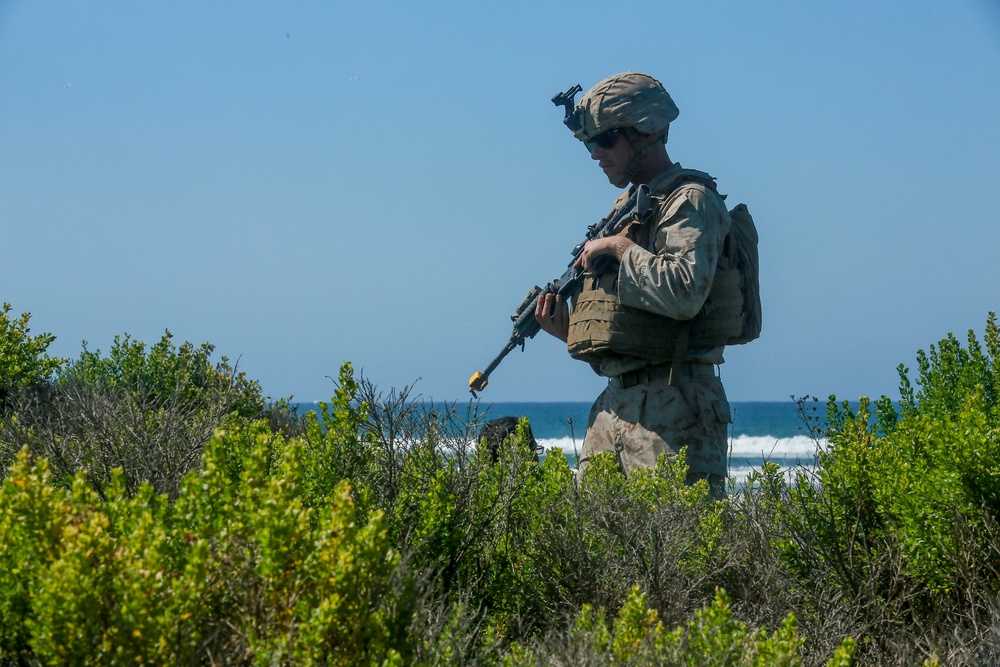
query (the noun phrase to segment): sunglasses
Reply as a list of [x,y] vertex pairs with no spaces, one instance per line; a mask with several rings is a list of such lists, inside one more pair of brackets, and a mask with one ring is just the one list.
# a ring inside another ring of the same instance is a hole
[[624,131],[619,128],[615,128],[602,133],[588,140],[584,140],[583,143],[588,152],[592,152],[596,145],[605,150],[610,150],[617,142],[618,136]]

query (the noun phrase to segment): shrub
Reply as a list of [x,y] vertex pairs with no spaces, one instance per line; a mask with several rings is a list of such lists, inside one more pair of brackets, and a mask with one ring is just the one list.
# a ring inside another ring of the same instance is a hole
[[706,483],[685,486],[687,467],[683,455],[668,465],[664,457],[655,469],[637,471],[627,478],[620,473],[610,455],[595,457],[579,484],[575,484],[564,457],[548,455],[542,469],[559,485],[547,481],[543,503],[536,503],[530,545],[537,584],[547,593],[549,615],[563,616],[586,603],[615,611],[623,605],[632,585],[638,583],[649,596],[652,605],[667,615],[670,622],[684,617],[706,595],[711,595],[711,586],[703,583],[716,568],[722,516],[725,505],[711,502]]
[[[407,392],[381,395],[344,366],[334,399],[300,439],[273,432],[266,421],[229,423],[203,450],[200,466],[182,477],[175,497],[158,493],[148,482],[130,490],[125,472],[113,468],[101,487],[80,471],[67,481],[53,475],[46,460],[21,451],[0,491],[0,662],[68,662],[86,664],[220,662],[282,664],[541,664],[569,653],[581,664],[689,661],[710,650],[735,664],[804,659],[803,643],[786,611],[755,612],[753,590],[740,589],[734,608],[716,593],[717,581],[750,581],[743,543],[734,539],[733,504],[711,502],[704,482],[686,487],[684,459],[624,478],[609,458],[596,460],[578,484],[565,458],[553,453],[537,464],[525,444],[524,426],[498,448],[496,459],[469,439],[477,429],[456,419],[455,409],[406,404]],[[831,639],[811,650],[815,665],[840,642]],[[776,618],[761,625],[735,619],[749,616]]]
[[209,655],[273,664],[398,664],[410,651],[405,633],[412,610],[413,588],[397,577],[398,552],[392,549],[378,511],[364,524],[357,522],[348,484],[340,483],[326,499],[327,512],[317,513],[303,504],[300,495],[307,482],[303,466],[305,445],[300,441],[284,442],[258,425],[248,435],[257,443],[244,455],[239,480],[233,480],[227,463],[228,435],[217,437],[207,449],[203,470],[189,474],[175,506],[144,484],[136,494],[127,494],[120,472],[115,474],[103,501],[79,474],[69,490],[52,486],[44,459],[34,463],[23,450],[0,490],[0,663],[32,657],[48,662],[80,664],[192,664]]
[[789,490],[790,502],[785,513],[790,538],[784,542],[787,561],[802,583],[828,580],[848,599],[867,627],[868,651],[885,651],[900,635],[898,618],[908,618],[916,626],[935,627],[945,619],[950,623],[978,625],[991,618],[995,591],[1000,589],[1000,550],[996,520],[1000,506],[1000,442],[997,437],[1000,337],[993,313],[986,323],[985,349],[970,330],[965,348],[952,334],[918,356],[917,391],[905,367],[899,367],[901,400],[898,408],[885,396],[873,403],[864,398],[857,409],[831,398],[828,408],[829,449],[822,454],[815,479],[804,476]]
[[351,480],[355,501],[362,509],[362,516],[369,511],[371,488],[373,481],[375,448],[370,434],[364,430],[369,407],[365,401],[357,401],[359,385],[354,376],[352,365],[348,362],[342,365],[338,376],[339,380],[331,403],[319,402],[320,413],[311,412],[306,415],[305,439],[308,444],[309,463],[307,467],[308,485],[304,492],[307,502],[315,506],[318,499],[325,498],[343,480]]
[[98,351],[90,351],[85,341],[80,357],[67,365],[59,375],[59,384],[63,386],[81,385],[98,388],[110,395],[134,397],[141,404],[161,404],[173,401],[193,409],[204,409],[221,401],[221,410],[246,419],[255,419],[261,416],[264,404],[258,383],[250,380],[224,357],[214,365],[210,359],[215,347],[207,342],[199,346],[186,342],[177,347],[172,342],[172,334],[167,330],[161,339],[147,349],[145,343],[133,339],[128,335],[116,336],[107,357]]
[[426,435],[423,443],[410,448],[402,458],[399,470],[400,485],[390,515],[391,530],[397,542],[407,550],[413,567],[433,573],[433,589],[435,594],[457,605],[468,591],[475,591],[475,598],[486,622],[506,634],[515,616],[520,623],[531,625],[539,621],[537,615],[539,590],[532,578],[529,525],[533,514],[537,511],[539,470],[525,446],[523,430],[501,446],[497,461],[493,462],[487,450],[466,450],[465,434],[451,440],[436,429]]
[[525,424],[492,454],[479,446],[477,407],[426,404],[407,389],[383,393],[344,364],[331,402],[301,420],[282,401],[265,409],[257,386],[223,362],[210,363],[211,346],[172,345],[169,334],[150,348],[127,337],[118,339],[107,357],[91,352],[15,394],[0,424],[0,452],[13,465],[0,486],[0,664],[76,663],[459,664],[790,664],[994,664],[1000,656],[1000,531],[998,527],[997,366],[1000,336],[991,314],[982,346],[971,333],[965,346],[952,336],[919,355],[915,380],[901,367],[901,401],[830,402],[819,467],[787,483],[786,471],[767,463],[725,502],[711,502],[704,482],[686,487],[684,456],[624,478],[609,457],[598,457],[580,480],[557,451],[537,463],[525,446]]
[[29,325],[30,313],[23,313],[17,320],[10,316],[11,307],[10,303],[4,303],[0,312],[0,413],[5,408],[9,393],[48,381],[66,360],[52,357],[47,354],[48,346],[55,340],[55,336],[47,333],[31,337]]
[[84,346],[80,358],[63,366],[56,380],[21,393],[11,402],[12,410],[0,420],[0,463],[9,462],[23,445],[50,459],[54,479],[69,484],[78,469],[85,468],[94,489],[100,493],[110,482],[112,468],[121,468],[127,492],[135,494],[143,480],[153,485],[155,492],[176,496],[181,478],[199,464],[202,450],[216,429],[231,421],[259,418],[264,414],[264,403],[258,385],[230,366],[226,357],[214,366],[209,359],[213,348],[207,344],[197,347],[187,342],[175,348],[168,331],[159,342],[149,348],[127,336],[117,337],[107,357]]
[[[528,650],[516,644],[503,662],[508,667],[557,664],[626,665],[696,665],[724,667],[802,665],[801,644],[794,615],[789,614],[771,636],[764,630],[753,631],[734,619],[725,592],[718,588],[710,605],[696,612],[692,619],[672,630],[667,630],[638,587],[633,587],[610,627],[602,610],[595,611],[590,605],[584,605],[567,637],[561,640],[552,637]],[[827,664],[831,667],[845,667],[851,664],[854,641],[845,638]]]

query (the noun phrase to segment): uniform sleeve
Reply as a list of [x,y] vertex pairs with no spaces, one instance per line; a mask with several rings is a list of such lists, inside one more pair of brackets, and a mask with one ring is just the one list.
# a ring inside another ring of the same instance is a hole
[[618,292],[620,304],[681,320],[693,318],[700,310],[708,296],[724,240],[730,225],[729,215],[721,198],[701,185],[689,183],[659,203],[653,226],[653,252],[637,244],[627,248],[619,268]]

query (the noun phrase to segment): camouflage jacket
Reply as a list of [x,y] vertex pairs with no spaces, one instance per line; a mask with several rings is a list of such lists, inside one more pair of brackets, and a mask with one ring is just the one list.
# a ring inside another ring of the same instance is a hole
[[[662,188],[669,187],[682,167],[676,163],[648,183],[652,196],[654,211],[650,221],[646,247],[639,243],[626,249],[618,270],[618,297],[621,304],[680,320],[689,319],[697,315],[709,294],[724,240],[730,226],[729,214],[721,197],[701,183],[688,182],[671,191],[663,192]],[[602,375],[611,377],[645,366],[646,361],[616,358],[601,363],[594,369]],[[687,357],[688,361],[717,364],[723,363],[723,347],[708,349],[691,349]],[[630,192],[624,192],[615,203],[616,209],[627,201]]]

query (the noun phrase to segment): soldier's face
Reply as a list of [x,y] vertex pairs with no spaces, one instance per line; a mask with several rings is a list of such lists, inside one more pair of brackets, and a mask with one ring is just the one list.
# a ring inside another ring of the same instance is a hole
[[623,132],[605,133],[610,136],[596,138],[591,148],[591,158],[598,161],[600,167],[613,185],[620,185],[627,169],[637,152]]

